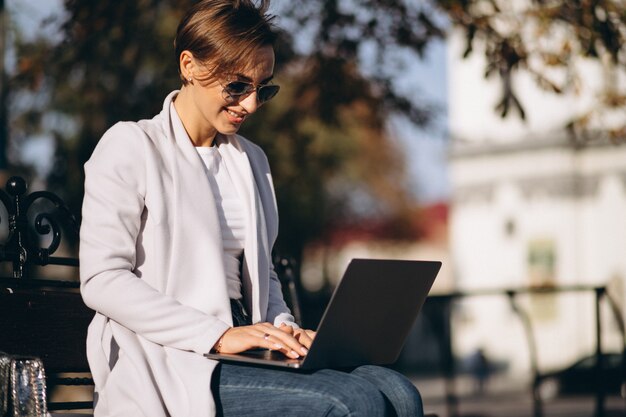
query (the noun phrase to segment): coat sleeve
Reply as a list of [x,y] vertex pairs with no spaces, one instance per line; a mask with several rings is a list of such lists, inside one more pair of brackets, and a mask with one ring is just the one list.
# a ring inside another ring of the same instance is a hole
[[86,305],[134,332],[155,343],[183,350],[206,353],[230,326],[216,317],[182,304],[173,298],[160,292],[135,274],[137,240],[141,232],[146,188],[146,150],[149,140],[135,123],[119,123],[110,129],[102,138],[89,161],[85,165],[85,189],[80,236],[80,267],[81,293]]
[[295,322],[294,316],[291,313],[284,300],[281,284],[271,262],[270,263],[270,282],[269,293],[268,312],[267,316],[272,320],[274,325],[279,326],[282,322],[295,328],[300,328]]

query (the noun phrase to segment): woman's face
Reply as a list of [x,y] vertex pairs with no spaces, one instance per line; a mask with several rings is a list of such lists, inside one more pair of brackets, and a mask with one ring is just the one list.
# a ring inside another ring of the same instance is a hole
[[[248,94],[237,97],[229,97],[224,90],[224,86],[233,81],[240,81],[252,84],[257,88],[270,82],[273,77],[274,63],[275,58],[273,49],[270,45],[257,49],[252,56],[251,65],[247,68],[227,79],[221,79],[214,81],[203,82],[194,78],[193,82],[186,86],[190,91],[192,100],[195,110],[199,130],[204,135],[209,135],[213,131],[213,136],[218,132],[225,135],[236,133],[248,115],[253,114],[260,106],[257,96],[257,91],[255,90]],[[203,74],[199,74],[200,80]],[[195,65],[196,69],[201,67]]]

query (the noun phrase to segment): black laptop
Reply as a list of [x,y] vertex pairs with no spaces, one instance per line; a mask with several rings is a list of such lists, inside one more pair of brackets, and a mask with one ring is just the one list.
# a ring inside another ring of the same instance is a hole
[[289,358],[278,352],[260,349],[247,351],[237,354],[209,353],[204,356],[215,360],[267,366],[275,366],[307,370],[325,368],[344,368],[367,364],[380,365],[390,364],[396,361],[419,312],[441,267],[441,261],[427,261],[361,259],[353,259],[348,266],[328,305],[317,329],[317,334],[306,356],[298,359]]

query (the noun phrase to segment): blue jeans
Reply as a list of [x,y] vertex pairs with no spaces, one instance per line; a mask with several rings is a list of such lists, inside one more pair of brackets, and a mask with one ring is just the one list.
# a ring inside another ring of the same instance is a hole
[[382,417],[386,416],[409,417],[423,417],[422,399],[418,391],[411,382],[402,375],[387,368],[375,366],[361,366],[350,372],[325,369],[309,373],[259,367],[221,363],[214,371],[212,389],[217,409],[217,416],[299,416],[314,417],[363,416]]

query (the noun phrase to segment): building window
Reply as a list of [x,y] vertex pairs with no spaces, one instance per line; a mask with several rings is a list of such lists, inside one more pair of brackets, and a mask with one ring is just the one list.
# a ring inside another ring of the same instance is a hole
[[[528,279],[530,287],[550,287],[556,285],[556,246],[553,239],[540,238],[529,241],[528,248]],[[547,294],[532,294],[530,298],[532,315],[537,319],[544,320],[554,319],[557,315],[555,295],[551,293]]]
[[516,230],[516,223],[514,219],[510,218],[505,221],[504,228],[505,236],[508,238],[512,238],[515,236]]

